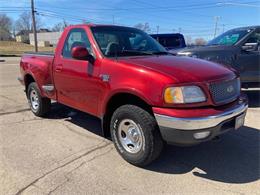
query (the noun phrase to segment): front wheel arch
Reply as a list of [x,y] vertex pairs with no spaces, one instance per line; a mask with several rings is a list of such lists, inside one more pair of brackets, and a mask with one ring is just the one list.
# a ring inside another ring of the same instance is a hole
[[149,113],[154,117],[153,113],[152,108],[148,103],[141,98],[137,96],[130,93],[117,93],[110,98],[106,105],[105,113],[104,114],[102,118],[102,129],[104,137],[110,137],[110,121],[113,114],[116,109],[123,105],[129,104],[137,106],[145,110]]

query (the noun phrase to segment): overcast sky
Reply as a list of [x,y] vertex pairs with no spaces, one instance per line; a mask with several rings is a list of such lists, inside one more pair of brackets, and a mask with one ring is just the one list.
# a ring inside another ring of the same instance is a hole
[[[43,22],[46,27],[50,27],[64,19],[69,23],[73,24],[80,23],[83,19],[90,22],[95,23],[117,24],[121,25],[132,26],[138,23],[143,23],[148,22],[152,30],[152,33],[156,32],[157,26],[159,26],[159,32],[163,33],[180,32],[187,36],[192,36],[192,38],[203,37],[208,40],[213,37],[216,17],[219,17],[218,24],[217,34],[229,29],[241,26],[260,25],[260,1],[240,0],[223,1],[213,0],[181,0],[177,1],[171,0],[98,0],[35,0],[35,5],[37,12],[41,17]],[[30,0],[0,0],[0,12],[11,16],[15,21],[24,10],[30,10]]]

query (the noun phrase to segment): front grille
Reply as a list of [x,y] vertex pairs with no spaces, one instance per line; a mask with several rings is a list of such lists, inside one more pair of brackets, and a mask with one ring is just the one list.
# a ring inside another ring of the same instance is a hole
[[240,80],[238,79],[234,79],[232,80],[220,82],[210,84],[210,91],[214,101],[216,104],[227,103],[232,101],[236,99],[240,94]]

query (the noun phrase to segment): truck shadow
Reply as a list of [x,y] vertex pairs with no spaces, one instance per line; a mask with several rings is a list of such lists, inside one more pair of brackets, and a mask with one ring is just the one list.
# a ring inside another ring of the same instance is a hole
[[258,90],[243,90],[243,92],[247,95],[249,103],[249,107],[251,108],[260,107],[260,89]]
[[[260,178],[260,131],[254,128],[245,126],[238,130],[230,132],[223,136],[219,139],[197,145],[190,147],[180,147],[167,145],[162,154],[157,160],[147,167],[145,167],[146,170],[168,174],[178,175],[192,172],[194,176],[216,181],[227,183],[247,183],[259,180]],[[52,111],[48,117],[50,119],[65,119],[65,120],[83,128],[97,135],[102,135],[100,120],[95,117],[59,104],[55,103],[52,106]]]
[[227,183],[249,183],[260,179],[260,130],[245,126],[236,131],[230,132],[223,136],[218,140],[207,142],[196,146],[188,147],[183,147],[167,146],[158,160],[147,168],[148,170],[158,172],[170,174],[184,174],[190,172],[195,176],[211,180]]
[[72,108],[66,106],[55,102],[56,103],[52,103],[52,107],[51,111],[46,117],[46,118],[51,119],[63,119],[87,130],[97,135],[102,136],[101,120],[98,118],[88,114]]

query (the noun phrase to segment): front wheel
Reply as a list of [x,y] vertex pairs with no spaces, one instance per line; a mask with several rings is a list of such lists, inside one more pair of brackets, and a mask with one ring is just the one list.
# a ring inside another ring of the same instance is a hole
[[35,82],[33,82],[29,84],[27,91],[27,95],[30,107],[32,112],[37,116],[41,117],[46,115],[50,110],[51,102],[49,98],[43,97],[42,97],[37,85]]
[[139,166],[146,166],[154,160],[159,156],[161,152],[163,147],[163,142],[159,130],[158,126],[153,116],[145,110],[141,108],[134,105],[123,105],[116,110],[113,115],[111,121],[110,127],[112,139],[118,152],[125,160],[134,165]]

